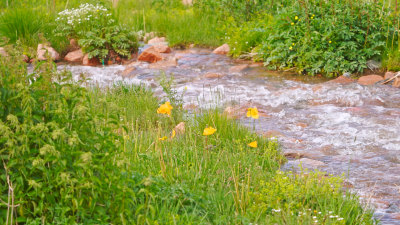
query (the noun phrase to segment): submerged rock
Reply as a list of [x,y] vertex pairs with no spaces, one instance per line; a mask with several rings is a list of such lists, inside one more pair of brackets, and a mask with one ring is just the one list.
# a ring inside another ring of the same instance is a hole
[[366,75],[368,76],[363,76],[359,78],[358,83],[361,85],[372,85],[378,82],[383,80],[383,77],[378,75]]
[[225,55],[229,53],[230,49],[230,48],[228,44],[225,44],[215,49],[213,52],[215,54]]
[[241,65],[233,66],[229,69],[229,73],[238,73],[242,72],[248,68],[249,68],[249,65],[245,64]]
[[141,53],[138,58],[139,61],[143,61],[151,63],[154,63],[162,60],[162,56],[159,52],[155,50],[154,46],[153,46],[149,48],[148,48]]
[[204,76],[204,78],[214,79],[217,78],[221,78],[225,76],[224,74],[216,73],[206,73]]

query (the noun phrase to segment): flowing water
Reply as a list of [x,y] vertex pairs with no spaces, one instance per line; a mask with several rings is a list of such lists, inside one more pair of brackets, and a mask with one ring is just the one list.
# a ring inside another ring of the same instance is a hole
[[[157,82],[161,68],[167,75],[174,74],[178,93],[183,93],[184,104],[189,110],[198,107],[230,107],[231,111],[238,113],[243,124],[251,126],[264,135],[278,138],[282,145],[282,149],[288,156],[296,154],[304,158],[289,160],[283,169],[298,169],[300,161],[302,166],[321,170],[333,174],[346,176],[346,184],[366,201],[371,201],[376,210],[375,217],[381,219],[383,224],[400,224],[400,89],[389,86],[362,86],[356,83],[344,84],[329,82],[319,79],[301,78],[294,76],[270,72],[254,64],[240,72],[228,71],[239,63],[225,56],[216,55],[205,49],[191,49],[183,51],[177,51],[173,53],[178,62],[176,66],[156,64],[152,65],[145,63],[136,64],[137,69],[126,76],[122,76],[121,72],[126,66],[91,67],[77,66],[60,66],[71,70],[76,77],[83,72],[93,83],[103,86],[122,81],[126,83],[145,84],[152,88],[158,96],[165,96]],[[260,110],[260,118],[256,123],[245,117],[246,108],[255,106]],[[217,78],[205,78],[205,73],[218,73],[224,76]]]

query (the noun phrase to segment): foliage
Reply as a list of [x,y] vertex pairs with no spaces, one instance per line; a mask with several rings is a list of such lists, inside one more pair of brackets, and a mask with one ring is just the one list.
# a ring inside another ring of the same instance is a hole
[[[349,194],[343,195],[342,189],[342,179],[337,177],[326,177],[324,173],[320,172],[310,173],[304,171],[300,174],[293,174],[290,172],[284,172],[278,171],[272,180],[265,181],[261,181],[259,190],[250,194],[255,204],[251,207],[250,211],[259,213],[261,219],[269,221],[269,223],[282,223],[289,221],[301,224],[317,223],[319,221],[325,224],[373,224],[371,218],[371,214],[364,214],[364,209],[354,204],[359,200],[353,195]],[[292,212],[291,216],[286,212]],[[284,214],[288,214],[288,216],[280,216]]]
[[68,9],[63,11],[58,14],[59,16],[56,20],[57,24],[56,35],[61,36],[78,39],[78,43],[82,46],[84,51],[89,53],[89,58],[97,57],[103,60],[115,58],[117,54],[128,58],[132,51],[137,49],[137,45],[136,34],[132,31],[118,24],[111,11],[104,7],[99,5],[83,4],[78,8]]

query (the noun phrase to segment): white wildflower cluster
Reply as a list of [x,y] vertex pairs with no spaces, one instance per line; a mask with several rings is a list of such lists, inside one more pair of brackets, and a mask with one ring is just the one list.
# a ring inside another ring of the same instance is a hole
[[[108,9],[103,6],[99,5],[94,5],[86,3],[87,4],[81,4],[78,8],[68,9],[65,10],[58,13],[58,18],[57,16],[56,21],[65,22],[69,25],[74,26],[82,23],[86,21],[96,21],[104,17],[110,17],[112,14],[108,12]],[[109,19],[108,22],[115,22],[111,19]]]
[[309,209],[307,210],[311,212],[303,211],[305,212],[299,212],[298,215],[299,217],[306,216],[312,216],[312,217],[314,224],[316,224],[318,223],[318,219],[322,219],[325,220],[326,218],[326,216],[331,219],[339,221],[344,220],[344,218],[343,218],[338,215],[333,215],[333,211],[329,211],[328,214],[329,215],[323,215],[323,213],[315,210],[314,211],[311,209]]

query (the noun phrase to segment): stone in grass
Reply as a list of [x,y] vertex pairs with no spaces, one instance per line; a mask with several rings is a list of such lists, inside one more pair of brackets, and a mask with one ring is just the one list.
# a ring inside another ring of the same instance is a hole
[[215,49],[213,52],[215,54],[225,55],[229,53],[230,49],[229,45],[227,44],[223,44],[223,45]]
[[162,43],[166,42],[166,38],[164,37],[156,37],[148,41],[148,44],[153,45]]
[[60,59],[60,55],[59,54],[55,49],[50,46],[48,46],[45,44],[39,44],[37,48],[37,59],[41,61],[46,60],[47,60],[46,55],[48,54],[51,58],[51,60],[56,61]]
[[159,52],[155,50],[154,46],[153,46],[149,48],[148,48],[141,53],[138,58],[139,61],[146,61],[144,62],[154,63],[158,61],[162,60],[162,56]]
[[358,83],[361,85],[372,85],[378,82],[383,80],[383,77],[378,75],[366,75],[368,76],[363,76],[359,78]]
[[176,135],[180,135],[185,133],[185,124],[184,122],[180,122],[174,129],[176,133]]
[[5,49],[2,47],[0,47],[0,56],[6,57],[9,56]]
[[64,58],[65,61],[72,62],[82,62],[84,55],[81,49],[77,50],[76,50],[68,53]]

